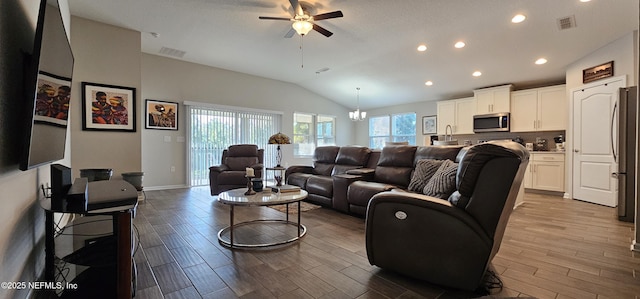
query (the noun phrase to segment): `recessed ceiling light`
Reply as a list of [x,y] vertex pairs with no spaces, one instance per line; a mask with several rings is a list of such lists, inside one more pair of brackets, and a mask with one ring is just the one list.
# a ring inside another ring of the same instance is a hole
[[431,81],[426,81],[425,84],[427,86],[432,86],[433,84],[433,82]]
[[478,77],[482,75],[483,74],[479,71],[475,71],[475,73],[474,71],[472,75],[475,77]]
[[547,63],[547,60],[544,58],[540,58],[536,60],[535,63],[535,64],[540,65]]
[[461,48],[465,47],[466,44],[464,42],[460,41],[459,41],[453,46],[456,48]]
[[589,2],[592,0],[581,0],[579,1],[584,3],[585,2]]
[[513,22],[511,23],[518,23],[523,22],[526,18],[525,16],[521,14],[518,14],[514,16],[511,21]]
[[422,52],[426,51],[427,47],[426,45],[422,44],[418,46],[417,49],[418,51]]

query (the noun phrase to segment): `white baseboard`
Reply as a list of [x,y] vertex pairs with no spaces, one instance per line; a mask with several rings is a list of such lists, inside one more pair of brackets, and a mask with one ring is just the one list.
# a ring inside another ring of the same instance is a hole
[[179,189],[190,188],[189,186],[185,185],[169,185],[165,186],[154,186],[150,187],[144,186],[143,189],[145,191],[155,191],[160,190]]
[[633,240],[632,245],[631,243],[631,248],[629,248],[633,251],[640,252],[640,243],[637,243],[636,240]]

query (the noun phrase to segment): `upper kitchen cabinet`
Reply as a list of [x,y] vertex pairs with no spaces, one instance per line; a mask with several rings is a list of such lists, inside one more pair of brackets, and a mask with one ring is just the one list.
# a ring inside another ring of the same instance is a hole
[[512,85],[508,85],[498,86],[496,87],[486,88],[474,90],[474,97],[476,101],[477,108],[476,109],[476,114],[484,114],[504,112],[510,112],[510,97]]
[[437,103],[437,135],[444,135],[446,130],[447,125],[451,125],[451,131],[448,133],[457,134],[473,134],[473,115],[476,114],[476,103],[475,98],[471,97],[454,100],[442,101]]
[[511,132],[547,131],[566,130],[567,114],[567,108],[566,85],[555,86],[517,91],[511,93]]

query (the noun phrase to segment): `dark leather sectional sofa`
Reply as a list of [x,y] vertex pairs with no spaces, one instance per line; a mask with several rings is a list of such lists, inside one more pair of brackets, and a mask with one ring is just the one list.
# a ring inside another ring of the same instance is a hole
[[366,212],[367,205],[372,196],[378,193],[395,189],[406,190],[417,161],[421,159],[432,159],[457,161],[457,157],[463,148],[462,146],[388,146],[379,151],[373,151],[366,147],[354,146],[327,146],[316,148],[314,155],[314,166],[292,166],[287,169],[285,176],[287,184],[299,186],[309,193],[307,201],[348,213],[363,216]]
[[[473,291],[481,291],[485,275],[492,259],[498,251],[511,213],[514,207],[529,159],[528,150],[514,142],[490,142],[467,147],[453,146],[405,146],[385,147],[380,152],[361,147],[322,147],[317,149],[314,167],[290,167],[287,172],[287,182],[305,188],[309,193],[308,200],[348,213],[365,216],[365,231],[367,256],[370,264],[439,285]],[[406,190],[416,188],[412,173],[426,173],[424,165],[438,163],[447,169],[446,175],[440,176],[435,173],[423,190],[425,194],[434,177],[446,177],[450,193],[435,193],[439,198]],[[457,161],[457,165],[443,160]]]

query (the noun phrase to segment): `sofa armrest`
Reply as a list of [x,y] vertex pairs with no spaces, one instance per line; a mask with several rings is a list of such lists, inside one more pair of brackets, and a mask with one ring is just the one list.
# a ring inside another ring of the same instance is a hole
[[285,172],[285,177],[287,177],[292,173],[305,173],[312,174],[313,172],[313,167],[311,166],[298,165],[294,165],[287,168]]
[[355,175],[362,176],[362,180],[366,180],[368,181],[373,179],[375,173],[375,169],[371,168],[360,168],[356,169],[352,169],[347,171],[346,173],[351,175]]
[[365,178],[361,175],[343,174],[333,175],[333,195],[332,208],[342,212],[349,212],[349,205],[347,199],[347,194],[349,185],[356,181],[362,180]]
[[211,172],[217,172],[219,173],[224,171],[228,171],[229,169],[230,168],[226,165],[223,164],[221,165],[212,166],[209,168]]

